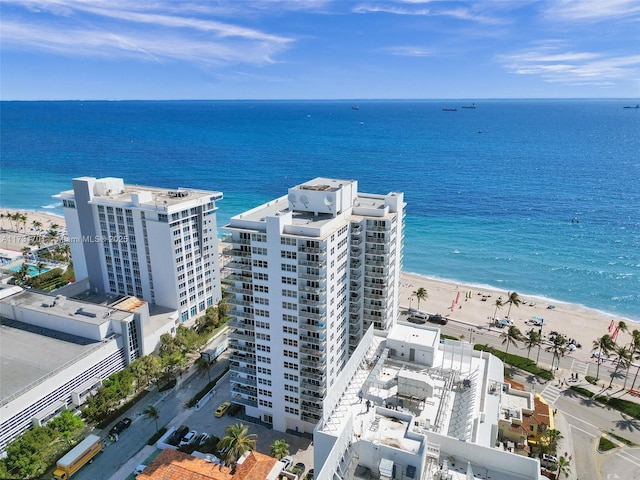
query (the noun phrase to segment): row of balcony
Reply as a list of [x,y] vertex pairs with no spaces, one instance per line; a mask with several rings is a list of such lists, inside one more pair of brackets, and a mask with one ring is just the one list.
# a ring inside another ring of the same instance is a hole
[[299,252],[306,253],[317,254],[326,255],[326,247],[324,248],[320,248],[304,246],[299,246],[298,249]]
[[244,262],[232,261],[228,263],[225,266],[232,269],[237,269],[245,271],[250,271],[252,270],[252,266],[250,262]]
[[299,325],[299,329],[307,331],[316,332],[324,331],[325,329],[325,323],[321,322],[315,325],[305,322],[300,322]]
[[230,400],[234,403],[241,404],[247,406],[256,407],[258,406],[258,402],[254,400],[242,397],[243,396],[237,395],[235,397]]
[[247,331],[255,331],[255,325],[251,323],[245,322],[244,319],[237,318],[235,319],[229,323],[229,327],[230,327]]
[[256,368],[255,366],[251,367],[245,367],[241,366],[239,362],[235,362],[230,360],[230,371],[233,373],[250,375],[255,376],[256,374]]
[[326,364],[326,358],[324,357],[309,356],[302,359],[298,362],[301,366],[313,368],[323,368]]
[[232,395],[235,394],[247,395],[247,396],[256,398],[257,394],[257,389],[254,387],[249,387],[243,386],[239,384],[233,384],[231,390]]

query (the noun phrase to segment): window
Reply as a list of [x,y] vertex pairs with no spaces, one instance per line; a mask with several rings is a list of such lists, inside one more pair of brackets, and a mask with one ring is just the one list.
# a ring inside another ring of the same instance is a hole
[[297,404],[299,403],[299,399],[295,397],[287,395],[285,395],[285,401],[292,403]]
[[284,363],[284,367],[290,369],[298,371],[298,365],[294,363],[285,361]]

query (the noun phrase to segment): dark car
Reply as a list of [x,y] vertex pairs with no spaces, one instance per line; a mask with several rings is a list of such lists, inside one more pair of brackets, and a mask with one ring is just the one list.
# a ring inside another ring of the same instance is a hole
[[178,446],[179,443],[186,434],[190,431],[189,427],[182,425],[173,432],[169,438],[167,442],[169,444],[174,446]]
[[228,411],[228,415],[232,417],[233,417],[240,413],[242,409],[242,405],[238,404],[232,404],[232,405]]
[[132,422],[133,421],[129,418],[124,418],[114,425],[109,432],[109,435],[115,435],[115,434],[119,435],[125,430],[129,428]]
[[304,479],[307,480],[314,480],[314,468],[310,469],[308,473],[305,475]]
[[302,477],[302,474],[305,472],[306,468],[305,464],[301,462],[297,462],[291,470],[294,473],[300,477]]

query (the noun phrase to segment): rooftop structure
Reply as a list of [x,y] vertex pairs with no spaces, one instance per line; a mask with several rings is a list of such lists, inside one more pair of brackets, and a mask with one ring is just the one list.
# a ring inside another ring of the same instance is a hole
[[356,181],[320,177],[288,189],[288,194],[234,217],[224,228],[231,233],[231,246],[225,253],[232,259],[226,266],[231,273],[226,277],[227,287],[235,331],[230,335],[232,384],[232,401],[246,406],[246,414],[271,424],[278,431],[294,430],[310,433],[322,415],[325,393],[343,369],[369,325],[385,331],[393,325],[398,315],[399,274],[401,269],[404,210],[403,195],[399,193],[377,195],[358,192]]
[[326,396],[325,414],[314,432],[314,464],[316,468],[316,479],[350,478],[361,479],[377,478],[454,479],[479,478],[497,480],[538,480],[540,469],[539,461],[507,450],[499,430],[499,423],[505,411],[525,411],[528,404],[512,391],[504,380],[502,362],[490,354],[474,350],[470,344],[447,340],[441,343],[439,328],[398,323],[387,333],[368,331],[343,372]]
[[82,177],[73,179],[73,189],[59,194],[62,201],[76,277],[80,279],[88,278],[92,290],[103,293],[134,296],[154,305],[158,305],[179,311],[180,320],[185,321],[202,313],[208,307],[217,303],[221,299],[215,202],[223,198],[220,192],[181,188],[169,189],[125,184],[122,178],[105,178]]
[[102,384],[102,380],[126,366],[139,355],[149,353],[155,349],[160,335],[175,328],[177,315],[166,312],[150,316],[148,305],[138,299],[120,297],[112,299],[112,303],[97,304],[71,298],[61,294],[55,295],[14,287],[3,286],[0,290],[0,358],[2,365],[0,372],[0,409],[1,413],[0,434],[0,450],[4,450],[7,443],[32,425],[42,425],[62,411],[78,407]]

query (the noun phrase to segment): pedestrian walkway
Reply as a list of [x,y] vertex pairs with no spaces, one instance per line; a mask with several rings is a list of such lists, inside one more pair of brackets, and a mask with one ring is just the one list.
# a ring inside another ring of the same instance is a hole
[[572,374],[577,374],[579,378],[584,378],[588,373],[589,363],[573,359],[572,364],[570,370]]

